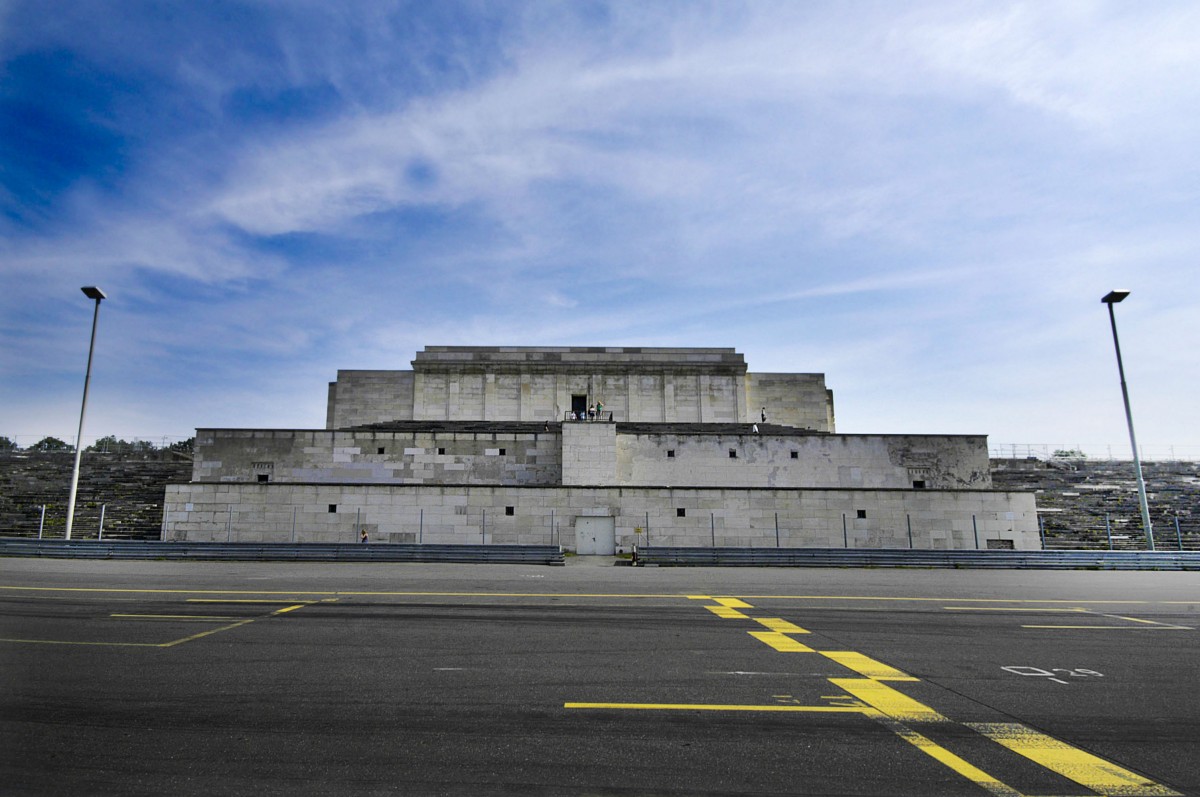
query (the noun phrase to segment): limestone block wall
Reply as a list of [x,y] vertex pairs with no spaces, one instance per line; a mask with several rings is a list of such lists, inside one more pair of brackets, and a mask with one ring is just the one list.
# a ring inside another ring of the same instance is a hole
[[746,391],[749,417],[742,419],[752,422],[760,420],[762,409],[766,408],[768,422],[825,432],[835,432],[835,423],[832,391],[825,386],[824,374],[746,373]]
[[610,485],[618,483],[617,463],[616,424],[603,422],[567,422],[562,425],[562,483],[566,485]]
[[410,371],[354,370],[338,370],[337,381],[329,384],[326,429],[337,429],[401,419],[411,419],[413,415],[413,399],[414,373]]
[[859,435],[665,434],[618,434],[617,439],[617,483],[629,485],[716,486],[738,487],[823,488],[962,489],[991,489],[986,436]]
[[338,371],[338,380],[330,385],[326,427],[332,429],[397,420],[469,420],[558,421],[571,409],[571,396],[584,396],[587,404],[602,401],[616,421],[719,423],[756,421],[765,405],[771,422],[822,431],[833,431],[832,399],[821,374],[747,374],[743,357],[731,349],[561,348],[488,348],[428,347],[416,356],[413,371]]
[[167,487],[162,536],[166,540],[272,542],[357,542],[359,528],[366,528],[373,543],[429,543],[560,544],[573,551],[575,517],[603,515],[614,517],[618,546],[626,550],[635,543],[686,546],[909,548],[920,548],[957,549],[987,548],[990,540],[1011,540],[1015,549],[1038,549],[1039,537],[1033,494],[992,491],[697,489],[586,487],[544,487],[292,484],[192,483]]
[[557,432],[527,433],[500,432],[490,433],[430,431],[414,432],[301,430],[254,430],[197,429],[192,481],[383,484],[557,484],[561,482],[561,444]]

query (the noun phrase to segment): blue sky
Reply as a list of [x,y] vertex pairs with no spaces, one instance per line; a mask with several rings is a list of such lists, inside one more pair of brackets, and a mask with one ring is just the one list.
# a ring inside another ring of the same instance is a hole
[[207,426],[322,428],[327,386],[339,368],[404,369],[424,345],[632,345],[737,347],[753,371],[824,372],[835,393],[839,432],[987,433],[992,443],[1044,443],[1128,456],[1128,441],[1107,314],[1098,299],[1114,287],[1133,291],[1116,310],[1139,440],[1150,456],[1200,456],[1197,266],[1200,256],[1200,6],[1193,2],[440,2],[0,1],[0,433],[23,443],[75,436],[92,309],[80,286],[104,288],[85,437],[180,438]]

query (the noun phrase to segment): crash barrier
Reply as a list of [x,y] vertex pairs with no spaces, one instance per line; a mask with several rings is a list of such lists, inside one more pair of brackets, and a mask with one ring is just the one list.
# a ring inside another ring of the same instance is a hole
[[638,547],[634,553],[634,564],[638,566],[793,567],[887,567],[989,569],[1090,569],[1113,570],[1200,570],[1200,552],[1156,551],[1062,551],[958,550],[804,548],[748,548]]
[[224,543],[103,540],[44,540],[0,538],[0,556],[87,559],[238,561],[374,562],[480,563],[564,565],[562,547],[547,545],[460,545],[341,543]]

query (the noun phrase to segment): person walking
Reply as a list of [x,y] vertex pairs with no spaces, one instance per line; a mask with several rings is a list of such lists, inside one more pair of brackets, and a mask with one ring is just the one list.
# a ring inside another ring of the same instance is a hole
[[364,526],[361,530],[360,543],[364,544],[369,542],[368,533]]

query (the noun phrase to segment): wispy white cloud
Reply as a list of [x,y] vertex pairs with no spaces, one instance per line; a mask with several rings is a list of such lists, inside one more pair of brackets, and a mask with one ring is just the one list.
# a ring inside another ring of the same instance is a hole
[[[1,307],[13,322],[0,327],[0,367],[32,383],[1,395],[13,424],[48,418],[32,408],[77,370],[79,325],[59,322],[80,309],[60,298],[86,281],[110,286],[105,321],[125,355],[105,367],[147,371],[196,393],[198,404],[164,403],[162,392],[123,395],[111,423],[161,416],[163,423],[239,425],[264,415],[250,395],[275,407],[279,426],[320,425],[324,384],[339,367],[405,367],[414,350],[431,343],[734,345],[756,370],[828,370],[844,428],[983,431],[1003,436],[1099,435],[1113,409],[1102,400],[1110,367],[1098,296],[1121,283],[1136,293],[1120,310],[1133,340],[1180,340],[1197,332],[1189,266],[1200,254],[1195,107],[1200,96],[1200,12],[1190,3],[934,3],[856,5],[767,3],[457,5],[421,12],[387,4],[254,6],[232,48],[216,48],[218,25],[201,10],[189,13],[196,34],[171,57],[128,47],[148,37],[136,16],[89,39],[90,11],[73,3],[52,35],[0,30],[0,57],[64,47],[138,86],[151,73],[170,85],[171,107],[144,117],[159,135],[135,136],[115,184],[102,170],[63,189],[39,229],[4,228]],[[1147,346],[1131,367],[1156,389],[1147,399],[1147,438],[1200,441],[1196,422],[1175,409],[1197,387],[1194,363],[1170,348]],[[315,87],[319,108],[286,99]],[[25,310],[32,302],[54,307],[45,318]]]

